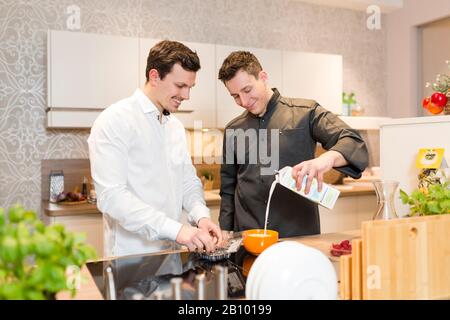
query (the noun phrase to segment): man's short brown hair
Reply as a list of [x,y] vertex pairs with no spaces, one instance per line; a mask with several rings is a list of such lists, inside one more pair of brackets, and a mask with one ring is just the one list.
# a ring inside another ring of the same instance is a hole
[[184,70],[196,72],[200,69],[200,62],[197,53],[193,51],[182,43],[176,41],[164,40],[161,41],[151,48],[147,59],[146,74],[146,80],[149,81],[149,71],[155,68],[158,72],[161,80],[171,71],[174,64],[179,63]]
[[235,51],[230,54],[224,61],[219,71],[218,79],[225,83],[225,81],[231,80],[236,74],[240,70],[244,71],[258,79],[259,74],[262,69],[262,67],[257,58],[251,53],[247,51]]

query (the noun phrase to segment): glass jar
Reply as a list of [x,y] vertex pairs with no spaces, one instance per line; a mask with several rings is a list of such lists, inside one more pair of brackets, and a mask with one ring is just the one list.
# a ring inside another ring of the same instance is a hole
[[374,184],[375,190],[377,197],[377,202],[378,206],[377,211],[374,216],[372,220],[389,220],[398,218],[395,207],[394,197],[399,186],[399,182],[390,180],[376,180],[372,182]]
[[351,107],[351,115],[354,116],[362,116],[364,113],[364,109],[361,105],[357,104],[353,104]]

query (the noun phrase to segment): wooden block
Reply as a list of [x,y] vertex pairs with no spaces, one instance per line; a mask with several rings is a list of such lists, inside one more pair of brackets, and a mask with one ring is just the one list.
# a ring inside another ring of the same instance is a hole
[[364,222],[362,227],[363,275],[363,299],[450,299],[450,215],[436,215],[430,216],[398,219],[386,221],[376,221]]
[[352,256],[350,255],[342,255],[340,258],[340,296],[341,300],[351,300],[352,298],[352,294],[351,289],[352,291],[351,282],[351,262]]
[[362,300],[362,239],[353,239],[352,242],[352,261],[351,259],[352,265],[351,270],[352,274],[351,278],[352,290],[352,300]]

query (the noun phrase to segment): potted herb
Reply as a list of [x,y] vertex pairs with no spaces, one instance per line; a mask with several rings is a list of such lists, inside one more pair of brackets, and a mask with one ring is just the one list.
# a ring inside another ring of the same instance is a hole
[[17,300],[28,299],[54,299],[57,293],[63,291],[69,291],[74,297],[77,288],[71,281],[71,276],[68,271],[80,270],[87,260],[96,258],[96,253],[94,248],[85,244],[85,235],[66,231],[64,226],[58,224],[47,226],[38,219],[35,211],[25,210],[21,205],[15,205],[9,209],[7,215],[4,209],[0,207],[0,299],[13,299]]
[[428,188],[423,188],[413,191],[410,196],[404,191],[400,189],[400,196],[403,204],[408,204],[410,207],[410,216],[423,215],[427,215],[450,214],[450,182],[442,183],[430,184]]

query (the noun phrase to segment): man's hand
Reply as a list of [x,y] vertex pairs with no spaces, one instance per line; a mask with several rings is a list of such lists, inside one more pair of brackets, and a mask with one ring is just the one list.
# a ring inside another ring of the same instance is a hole
[[228,246],[230,241],[231,237],[230,231],[228,231],[222,230],[222,242],[219,242],[217,246],[219,248],[224,248]]
[[301,189],[303,179],[306,174],[308,176],[304,193],[308,194],[314,177],[317,178],[318,186],[318,191],[321,192],[323,184],[323,175],[334,167],[338,167],[347,165],[348,163],[342,155],[342,154],[336,151],[329,151],[324,153],[317,158],[311,160],[305,161],[293,167],[292,174],[293,177],[296,181],[296,186],[297,190]]
[[208,218],[204,217],[206,218],[201,218],[198,222],[198,228],[205,231],[213,237],[213,241],[215,246],[219,246],[223,241],[223,235],[221,230],[219,226],[218,226],[214,223]]
[[177,243],[184,245],[191,251],[198,251],[205,250],[208,252],[213,252],[215,249],[215,245],[212,236],[206,231],[199,228],[193,227],[189,225],[183,225],[178,234],[176,240]]

